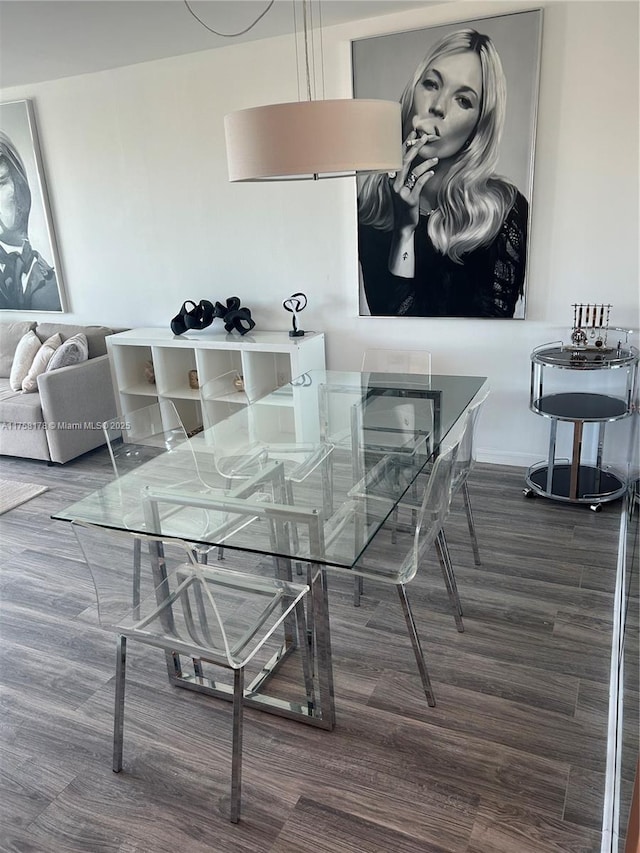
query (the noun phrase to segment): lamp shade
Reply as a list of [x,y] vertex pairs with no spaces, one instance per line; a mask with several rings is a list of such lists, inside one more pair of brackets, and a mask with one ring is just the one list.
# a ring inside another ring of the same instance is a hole
[[276,104],[237,111],[224,116],[229,178],[230,182],[334,177],[361,172],[377,172],[399,170],[402,162],[402,140],[400,104],[392,101],[357,99],[313,100]]

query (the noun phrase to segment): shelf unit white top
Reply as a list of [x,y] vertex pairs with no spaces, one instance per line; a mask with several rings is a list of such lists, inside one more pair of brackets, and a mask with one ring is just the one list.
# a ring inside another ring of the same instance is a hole
[[117,333],[108,337],[110,345],[148,346],[208,349],[227,349],[239,351],[286,352],[303,345],[306,340],[324,336],[321,332],[305,331],[305,335],[294,338],[289,336],[287,331],[261,331],[249,333],[243,336],[233,333],[227,333],[222,326],[220,329],[208,329],[201,331],[191,331],[179,336],[174,335],[169,328],[140,328]]

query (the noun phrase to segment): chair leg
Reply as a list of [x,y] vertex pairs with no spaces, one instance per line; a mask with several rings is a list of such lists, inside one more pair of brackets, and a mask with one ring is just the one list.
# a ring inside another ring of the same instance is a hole
[[136,538],[133,545],[133,583],[132,600],[134,611],[134,616],[138,616],[140,601],[140,588],[141,566],[141,547],[142,543],[140,539]]
[[447,570],[455,600],[455,608],[461,617],[464,614],[457,587],[457,582],[455,576],[452,562],[444,529],[442,529],[438,537],[437,537],[442,549],[442,553],[444,558],[445,566]]
[[334,503],[333,496],[333,462],[332,455],[330,452],[321,464],[321,476],[323,492],[323,507],[326,518],[329,518],[333,512],[333,507]]
[[467,482],[465,481],[462,486],[462,490],[465,508],[474,557],[474,562],[476,566],[481,565],[478,543],[476,534],[474,521],[471,507],[470,498]]
[[[225,558],[224,553],[224,546],[218,546],[217,553],[217,561],[224,561]],[[229,477],[225,477],[225,489],[231,489],[232,485],[232,479]]]
[[419,636],[406,591],[405,586],[401,584],[396,585],[404,614],[415,656],[428,704],[431,708],[436,705],[435,695],[434,695],[424,657]]
[[118,634],[117,643],[114,720],[113,745],[113,771],[117,773],[122,770],[124,713],[126,661],[126,637]]
[[232,750],[231,808],[230,813],[230,819],[233,824],[239,821],[241,806],[242,745],[243,723],[244,670],[242,667],[234,670],[233,719]]
[[354,606],[359,608],[360,604],[360,599],[363,594],[363,580],[362,576],[354,576]]
[[393,511],[392,517],[391,540],[392,544],[396,544],[397,542],[398,513],[398,507],[396,506]]
[[464,625],[462,619],[462,608],[457,588],[457,584],[455,578],[446,540],[444,536],[444,532],[440,531],[435,541],[435,545],[449,599],[453,610],[457,629],[460,633],[464,632]]

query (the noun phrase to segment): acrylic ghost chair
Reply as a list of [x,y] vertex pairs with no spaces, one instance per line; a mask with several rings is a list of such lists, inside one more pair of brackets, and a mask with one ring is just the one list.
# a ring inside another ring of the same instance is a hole
[[113,771],[122,770],[126,660],[127,640],[133,640],[165,651],[169,669],[179,673],[180,654],[233,671],[233,707],[231,793],[230,820],[235,823],[240,817],[241,790],[244,675],[245,667],[288,618],[297,622],[297,643],[300,650],[307,701],[313,703],[313,688],[307,646],[303,601],[309,586],[232,570],[215,565],[198,563],[188,542],[152,536],[135,536],[147,547],[148,559],[144,561],[138,601],[132,601],[130,550],[133,534],[72,522],[73,528],[92,578],[97,598],[97,616],[101,626],[117,634],[117,644],[113,748]]
[[[468,486],[468,479],[475,466],[475,440],[478,421],[484,404],[490,391],[486,388],[472,402],[465,415],[463,432],[461,437],[459,451],[457,456],[452,487],[453,497],[461,491],[463,498],[468,528],[473,552],[475,565],[481,565],[478,542]],[[400,507],[409,507],[416,504],[411,498],[406,498],[401,502]]]
[[[189,447],[186,429],[173,402],[169,400],[162,401],[135,409],[124,411],[120,417],[103,423],[103,431],[122,504],[128,503],[123,492],[135,489],[135,477],[143,465],[163,454],[163,464],[168,465],[172,458],[166,454],[180,453],[179,457],[173,457],[175,461],[176,480],[174,485],[179,486],[181,482],[193,486],[198,479],[197,466]],[[144,523],[134,498],[128,505],[129,526],[136,528]],[[140,559],[140,540],[133,540],[134,558],[134,571],[139,571]],[[141,490],[147,483],[150,475],[149,468],[145,467],[141,470],[145,481],[138,483]],[[203,527],[207,524],[203,518]],[[122,480],[126,475],[128,480]]]
[[[224,448],[238,447],[238,453],[228,452],[216,462],[217,473],[229,484],[235,480],[242,480],[254,474],[257,469],[269,462],[282,462],[284,478],[284,494],[278,497],[282,503],[294,506],[294,485],[301,484],[318,470],[322,479],[323,509],[327,517],[332,511],[332,493],[330,471],[330,456],[334,446],[330,442],[300,443],[288,443],[275,440],[269,421],[269,405],[263,409],[252,407],[251,417],[240,418],[243,406],[246,413],[246,404],[254,404],[265,395],[249,376],[243,377],[243,388],[239,395],[236,384],[238,374],[234,371],[228,371],[206,382],[202,389],[202,396],[206,407],[211,406],[212,421],[219,420],[207,430],[195,438],[194,447],[203,448],[207,440],[211,440],[214,448],[216,444],[216,434],[224,433]],[[298,540],[296,525],[292,523],[290,531],[295,544]],[[297,567],[298,574],[303,573],[299,563]]]
[[[156,403],[135,409],[124,411],[119,418],[103,423],[103,430],[121,500],[126,505],[130,528],[139,530],[142,523],[140,508],[135,499],[135,488],[141,491],[150,481],[153,476],[153,469],[147,464],[162,454],[162,476],[165,481],[169,470],[176,471],[171,483],[172,487],[178,489],[182,486],[195,491],[209,488],[200,475],[198,465],[184,425],[173,401],[163,399]],[[204,511],[199,510],[201,517],[198,527],[203,535],[210,522]],[[134,565],[140,561],[139,542],[134,542]],[[191,515],[187,523],[191,531],[195,526]]]
[[[361,367],[361,373],[381,373],[410,374],[431,377],[431,354],[426,351],[404,351],[373,349],[363,352]],[[353,424],[348,427],[337,431],[326,432],[326,439],[339,446],[351,449]],[[396,420],[398,425],[401,421],[404,411]],[[324,405],[328,410],[329,404],[325,399]],[[384,446],[383,451],[388,452],[389,448]],[[402,396],[401,391],[397,391],[397,396]]]
[[[464,497],[467,521],[473,550],[475,565],[481,565],[467,482],[469,475],[475,463],[474,442],[476,429],[480,413],[489,393],[489,389],[485,389],[474,399],[466,412],[458,433],[457,448],[451,483],[451,499],[461,490]],[[453,566],[444,530],[440,538],[440,548],[444,557],[443,572],[446,568],[445,580],[457,628],[461,633],[464,629],[462,619],[463,613]],[[398,529],[411,530],[415,525],[415,516],[421,505],[413,495],[406,494],[397,507],[399,513],[409,510],[412,515],[412,526],[402,528],[397,521],[398,516],[394,514],[392,531]],[[429,465],[419,477],[431,476],[433,466]]]
[[[193,446],[174,403],[166,399],[141,408],[123,412],[122,416],[102,425],[115,477],[115,486],[121,507],[122,519],[129,529],[140,532],[146,529],[142,508],[142,496],[146,488],[153,485],[169,486],[176,491],[185,490],[196,497],[217,490],[203,478]],[[251,522],[251,519],[231,520],[223,513],[175,505],[168,509],[163,520],[163,531],[170,530],[172,535],[186,534],[201,541],[214,535],[218,542],[223,541]],[[139,581],[141,553],[140,538],[132,538],[134,587]],[[193,553],[201,562],[207,562],[211,547],[203,544],[192,544]],[[274,495],[264,494],[263,498],[268,499]],[[198,664],[194,660],[194,667],[199,670]],[[152,465],[157,458],[158,466]]]
[[[488,388],[478,399],[474,400],[466,416],[464,434],[461,440],[453,483],[453,495],[462,492],[465,511],[474,558],[475,566],[481,565],[479,550],[468,485],[468,479],[475,465],[475,438],[477,423],[484,403],[489,392]],[[368,364],[368,369],[385,372],[391,369],[395,372],[418,372],[422,370],[431,372],[431,353],[400,352],[381,350],[370,350],[363,355],[363,371]],[[418,500],[417,495],[415,491],[403,501],[401,506],[417,505]],[[363,589],[361,580],[355,595],[355,603],[359,604],[359,597]],[[392,525],[392,538],[396,537],[396,525]],[[385,367],[386,363],[394,367]]]
[[461,441],[454,477],[453,488],[453,495],[462,492],[475,565],[481,565],[478,542],[468,486],[468,479],[475,466],[476,461],[475,452],[475,441],[478,421],[485,401],[490,391],[486,390],[484,394],[472,404],[467,414],[464,434]]
[[[409,374],[431,377],[432,363],[431,352],[422,350],[391,350],[375,348],[363,351],[361,367],[362,372]],[[403,401],[399,400],[394,406],[394,419],[398,429],[404,428],[404,432],[410,441],[414,441],[416,435],[415,413],[410,399]],[[354,605],[359,606],[361,596],[363,592],[363,580],[360,576],[354,580]],[[396,542],[396,528],[395,523],[392,528],[392,541]],[[414,485],[412,493],[414,500],[418,501],[418,494]],[[388,452],[388,448],[381,446],[378,450],[379,454]],[[368,450],[368,456],[377,449],[371,446]],[[397,518],[397,511],[394,511],[394,522]],[[422,442],[421,436],[418,441]],[[420,436],[420,431],[416,434]]]
[[[432,546],[435,547],[449,597],[455,613],[458,630],[463,630],[455,580],[450,569],[443,527],[450,509],[454,472],[459,443],[453,443],[436,458],[419,507],[411,546],[405,555],[389,555],[388,548],[380,548],[382,530],[375,535],[352,570],[360,577],[396,586],[428,705],[435,706],[435,700],[421,643],[408,595],[407,586],[421,568]],[[325,528],[325,547],[329,552],[341,537],[358,538],[367,523],[367,514],[371,509],[371,501],[376,501],[377,484],[382,484],[379,500],[384,501],[384,483],[387,478],[396,479],[412,461],[401,454],[389,454],[381,459],[352,490],[352,497],[334,515]]]
[[419,350],[406,351],[400,350],[370,349],[363,352],[361,371],[391,373],[401,373],[418,374],[426,376],[431,376],[431,352]]
[[[252,423],[240,424],[238,416],[239,403],[232,402],[239,399],[239,394],[234,391],[237,372],[229,371],[205,383],[201,393],[206,405],[212,405],[218,422],[211,425],[214,447],[216,431],[225,429],[224,419],[231,416],[229,423],[231,430],[238,433],[235,440],[243,452],[236,457],[231,453],[218,460],[218,472],[228,480],[246,478],[260,464],[269,459],[283,462],[287,493],[285,497],[288,502],[293,503],[293,484],[302,482],[320,466],[325,480],[327,461],[333,446],[326,442],[304,443],[297,442],[289,443],[274,440],[273,435],[261,436],[261,427],[266,425],[266,432],[270,433],[268,417],[260,418],[257,410],[253,408]],[[251,404],[266,396],[249,377],[243,377],[242,401]],[[327,484],[324,492],[327,503],[325,510],[330,513],[330,489]],[[225,447],[232,445],[228,428],[225,434]],[[206,436],[199,435],[197,441],[201,442]]]
[[[431,375],[431,353],[427,351],[408,351],[377,349],[370,349],[363,353],[361,369],[363,373],[389,373],[414,375],[429,379]],[[404,437],[406,446],[423,449],[424,444],[424,432],[420,424],[416,423],[417,414],[415,408],[415,403],[408,389],[404,391],[398,388],[397,396],[388,415],[392,416],[392,431]],[[391,448],[383,443],[378,453],[387,453]],[[368,452],[375,451],[375,443],[368,442]],[[431,437],[427,436],[429,447]],[[372,429],[375,431],[375,421]]]

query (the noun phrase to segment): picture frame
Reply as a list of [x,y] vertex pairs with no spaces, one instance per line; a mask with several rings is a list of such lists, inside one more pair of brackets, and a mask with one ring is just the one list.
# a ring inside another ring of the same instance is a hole
[[401,101],[403,160],[400,172],[357,176],[359,316],[453,317],[525,319],[530,249],[530,230],[542,34],[542,9],[533,9],[351,40],[353,97]]
[[29,99],[0,103],[0,310],[6,311],[62,313],[67,311],[67,303],[38,137],[33,104]]

